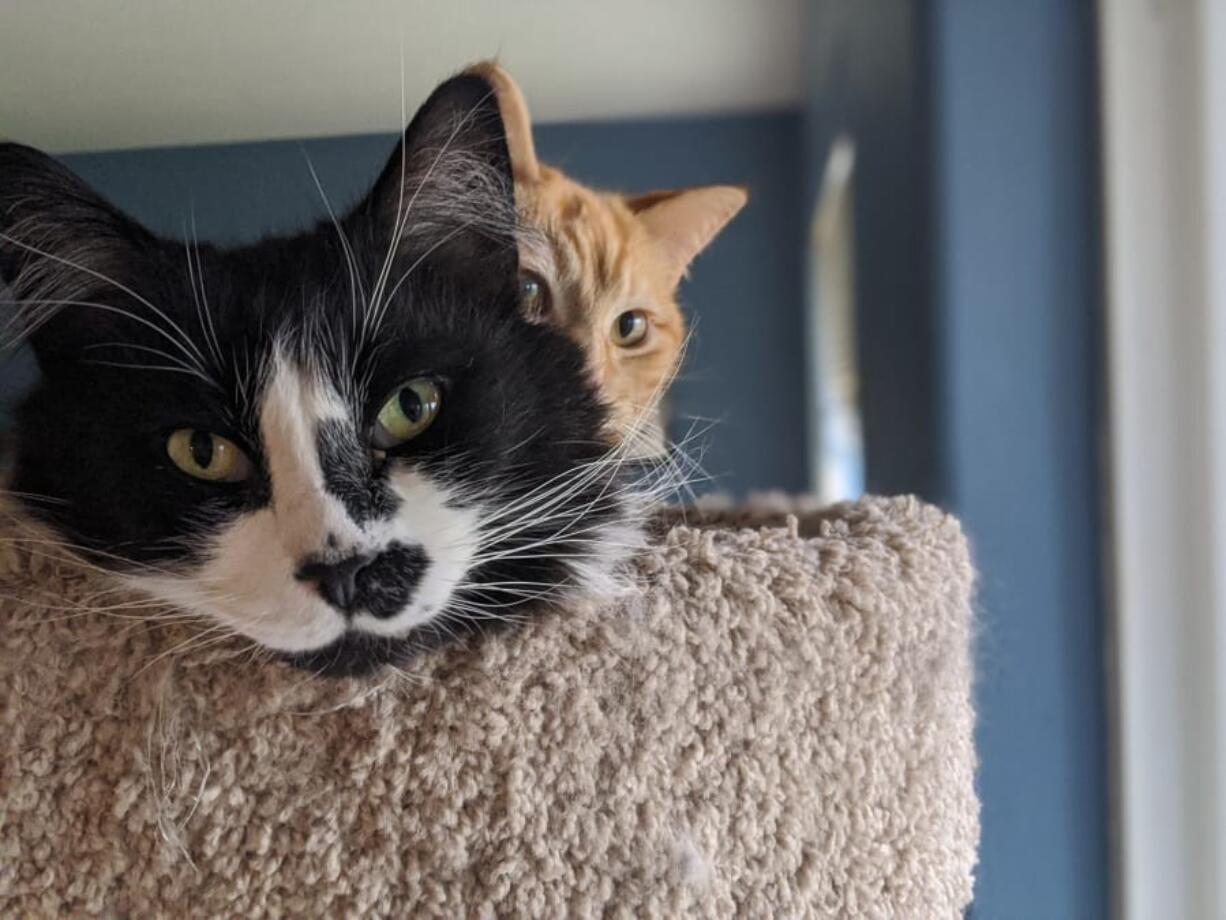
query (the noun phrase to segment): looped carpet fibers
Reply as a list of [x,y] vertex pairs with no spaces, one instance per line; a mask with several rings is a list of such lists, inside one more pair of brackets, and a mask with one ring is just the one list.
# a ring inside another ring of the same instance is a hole
[[957,918],[970,900],[978,834],[970,660],[972,569],[957,521],[912,499],[868,499],[799,518],[739,512],[662,518],[633,566],[625,595],[545,612],[522,627],[427,653],[406,670],[363,681],[324,681],[260,658],[232,640],[216,640],[129,595],[16,526],[0,534],[0,917]]

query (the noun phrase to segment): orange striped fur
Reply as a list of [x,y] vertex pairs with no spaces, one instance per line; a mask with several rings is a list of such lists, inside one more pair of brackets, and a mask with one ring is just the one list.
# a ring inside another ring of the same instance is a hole
[[663,445],[661,399],[678,366],[686,335],[686,321],[677,300],[677,289],[691,262],[748,201],[745,189],[731,186],[712,186],[626,195],[590,189],[536,159],[528,108],[517,85],[501,66],[485,61],[474,68],[492,82],[498,94],[514,170],[517,203],[526,224],[537,232],[525,235],[520,247],[524,311],[532,319],[555,324],[586,350],[590,369],[611,408],[612,439],[621,440],[632,434],[649,450]]

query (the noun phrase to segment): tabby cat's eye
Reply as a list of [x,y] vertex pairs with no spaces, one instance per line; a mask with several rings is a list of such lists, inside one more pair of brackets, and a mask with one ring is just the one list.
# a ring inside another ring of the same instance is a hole
[[648,333],[649,321],[645,312],[641,310],[629,310],[620,314],[614,322],[612,338],[615,344],[624,348],[630,348],[642,343]]
[[438,415],[441,404],[441,391],[436,381],[424,377],[411,380],[397,388],[385,402],[379,412],[372,434],[373,445],[378,450],[387,450],[417,437],[427,429]]
[[525,316],[532,320],[538,320],[545,319],[550,313],[552,306],[550,289],[543,277],[536,273],[528,270],[520,272],[519,292],[520,306]]
[[179,469],[191,476],[205,481],[234,483],[249,479],[254,469],[251,462],[244,452],[228,439],[202,430],[185,428],[174,431],[168,438],[166,448],[169,456]]

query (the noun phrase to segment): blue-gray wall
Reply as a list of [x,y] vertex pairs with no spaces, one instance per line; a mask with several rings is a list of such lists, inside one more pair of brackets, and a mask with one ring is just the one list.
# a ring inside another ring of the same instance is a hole
[[806,139],[809,201],[814,201],[831,141],[845,133],[855,146],[854,208],[857,356],[867,491],[878,494],[914,493],[939,503],[946,498],[943,421],[939,390],[939,331],[933,299],[934,252],[931,237],[930,97],[927,77],[928,52],[923,3],[870,0],[821,0],[812,4],[806,65],[807,103]]
[[873,491],[918,491],[948,505],[965,523],[980,574],[977,700],[983,840],[973,916],[990,920],[1092,920],[1108,915],[1108,834],[1099,505],[1100,345],[1101,331],[1094,4],[1065,0],[810,0],[807,133],[811,191],[832,135],[848,130],[857,144],[856,206],[858,329],[866,426],[867,476]]
[[[702,462],[715,481],[706,487],[742,492],[761,488],[804,489],[806,482],[802,315],[804,214],[802,207],[801,119],[797,112],[748,116],[543,126],[538,133],[539,155],[591,184],[630,190],[710,183],[743,183],[751,188],[751,203],[696,263],[682,293],[695,333],[683,374],[675,385],[670,406],[678,417],[677,434],[684,434],[692,418],[712,421]],[[303,153],[308,153],[335,208],[356,199],[375,176],[395,141],[391,136],[363,136],[299,142],[277,142],[117,152],[64,157],[65,161],[89,182],[144,223],[165,233],[179,235],[194,221],[200,239],[235,241],[302,226],[324,214]]]
[[1107,916],[1107,810],[1098,456],[1101,313],[1094,4],[1055,0],[977,3],[943,0],[935,8],[938,186],[950,495],[975,539],[985,620],[979,689],[984,835],[981,886],[984,918],[1093,918]]

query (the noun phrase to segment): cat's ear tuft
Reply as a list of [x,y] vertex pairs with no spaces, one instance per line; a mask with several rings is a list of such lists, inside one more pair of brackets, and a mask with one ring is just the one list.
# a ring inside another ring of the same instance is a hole
[[706,186],[676,190],[650,192],[625,198],[626,203],[659,248],[665,259],[673,284],[679,283],[693,261],[749,200],[745,188],[734,186]]
[[116,321],[103,310],[71,307],[98,299],[99,291],[114,295],[117,283],[154,244],[154,237],[103,199],[63,165],[37,150],[15,143],[0,143],[0,336],[0,345],[9,346],[29,339],[41,361],[52,355],[58,357],[103,334]]
[[495,62],[487,60],[473,65],[465,72],[475,74],[487,80],[494,89],[498,100],[506,134],[506,140],[516,181],[536,182],[540,180],[540,167],[535,150],[530,113],[521,89],[508,72]]
[[477,73],[464,73],[442,83],[418,110],[367,198],[346,219],[372,225],[383,243],[412,265],[464,276],[465,281],[513,279],[517,271],[516,231],[517,224],[511,166],[497,97],[491,82]]

